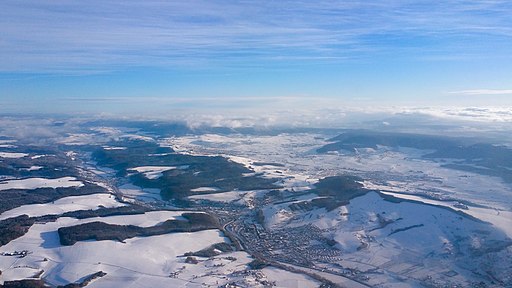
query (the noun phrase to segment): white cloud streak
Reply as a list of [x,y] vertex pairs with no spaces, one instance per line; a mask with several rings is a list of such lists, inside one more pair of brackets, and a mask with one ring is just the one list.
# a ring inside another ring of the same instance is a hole
[[454,91],[448,92],[449,94],[464,95],[512,95],[512,89],[476,89],[472,90],[468,90]]
[[[369,56],[376,53],[391,54],[409,52],[418,53],[420,47],[424,56],[434,56],[464,52],[470,55],[481,52],[473,37],[511,40],[512,34],[511,1],[387,1],[229,1],[215,0],[167,1],[155,0],[141,1],[127,0],[93,1],[55,1],[47,0],[33,1],[5,0],[0,3],[0,72],[67,72],[77,70],[94,71],[132,67],[203,67],[219,65],[228,66],[245,66],[313,61],[333,62]],[[455,47],[469,47],[464,51],[449,49]],[[409,39],[397,46],[399,39]],[[414,42],[421,39],[421,44]]]

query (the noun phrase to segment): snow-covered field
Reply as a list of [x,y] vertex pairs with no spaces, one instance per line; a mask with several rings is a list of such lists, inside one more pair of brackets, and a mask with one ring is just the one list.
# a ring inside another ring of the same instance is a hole
[[20,158],[28,156],[30,154],[24,153],[6,152],[0,152],[0,158]]
[[209,193],[219,191],[219,188],[213,187],[200,187],[189,190],[192,192],[207,193]]
[[39,166],[32,166],[28,168],[22,168],[19,170],[33,171],[37,171],[42,169],[45,167]]
[[467,206],[463,206],[457,201],[443,201],[435,200],[413,195],[383,191],[381,193],[399,198],[430,204],[442,207],[446,207],[472,216],[484,221],[489,222],[512,238],[512,212],[508,211],[499,210],[495,208]]
[[65,188],[70,187],[80,187],[84,186],[84,183],[74,177],[63,177],[59,178],[52,179],[48,178],[31,178],[12,180],[4,181],[0,182],[0,190],[17,189],[23,189],[30,190],[40,188],[57,188],[61,187]]
[[123,195],[124,198],[137,200],[140,201],[158,201],[162,200],[160,193],[160,189],[154,188],[142,188],[138,186],[131,184],[125,184],[121,186],[120,185],[119,189]]
[[[306,134],[282,134],[274,136],[236,135],[198,135],[168,138],[161,142],[161,146],[170,146],[184,153],[196,155],[221,155],[267,176],[281,179],[281,183],[292,191],[301,192],[311,188],[318,179],[329,176],[344,174],[356,175],[369,180],[363,182],[366,187],[405,200],[399,204],[384,200],[374,192],[352,200],[350,204],[328,212],[324,208],[307,211],[294,211],[288,207],[291,202],[312,200],[313,194],[301,195],[286,203],[265,206],[263,210],[267,229],[286,229],[311,224],[322,230],[325,237],[335,240],[339,249],[344,253],[343,261],[336,263],[346,268],[359,270],[370,275],[369,284],[387,287],[416,286],[430,276],[433,282],[441,279],[441,283],[477,283],[484,273],[487,279],[506,279],[512,267],[508,260],[512,255],[511,241],[512,233],[512,186],[499,178],[441,167],[446,163],[423,159],[421,156],[433,151],[404,148],[393,148],[381,146],[376,149],[359,149],[357,153],[341,152],[318,154],[315,150],[326,144],[325,139],[334,135]],[[235,194],[218,195],[195,195],[190,198],[227,202],[236,200]],[[340,269],[326,265],[326,269]]]
[[135,171],[139,173],[143,173],[146,178],[151,179],[157,179],[161,177],[163,172],[176,169],[178,167],[170,166],[140,166],[142,167],[138,167],[127,169],[130,171]]
[[275,283],[276,287],[304,288],[313,287],[318,287],[320,283],[313,281],[310,277],[303,275],[299,275],[283,270],[272,267],[262,268],[262,273],[267,276],[268,281]]
[[97,142],[95,134],[81,133],[70,133],[65,137],[60,140],[59,143],[71,146],[85,145]]
[[35,159],[37,159],[46,157],[50,157],[54,155],[49,155],[44,154],[40,155],[35,155],[30,158],[34,160]]
[[108,146],[103,146],[105,147],[101,147],[105,150],[124,150],[128,149],[126,147]]
[[247,283],[249,287],[264,287],[261,283],[265,279],[287,285],[279,287],[316,287],[319,283],[305,276],[273,269],[251,273],[246,271],[246,265],[252,260],[246,252],[225,253],[211,258],[196,257],[199,263],[195,264],[186,263],[183,254],[204,249],[215,243],[229,242],[219,230],[208,230],[190,233],[174,233],[156,236],[127,239],[123,243],[118,241],[87,241],[79,242],[72,246],[61,246],[56,230],[60,227],[80,224],[93,221],[101,221],[113,224],[152,226],[169,219],[179,218],[182,212],[176,211],[157,211],[139,215],[127,215],[86,219],[60,218],[55,222],[34,225],[27,234],[0,248],[0,252],[9,252],[27,250],[31,253],[23,258],[8,256],[0,256],[0,269],[3,273],[0,277],[0,282],[31,277],[42,272],[41,277],[51,285],[62,285],[78,281],[89,275],[100,271],[107,272],[105,276],[94,281],[87,287],[216,287],[234,281]]
[[[223,155],[236,162],[244,164],[259,173],[274,177],[282,177],[285,187],[293,187],[297,191],[309,187],[319,179],[324,177],[342,174],[356,175],[371,180],[372,185],[378,185],[379,189],[401,192],[441,199],[463,200],[495,209],[512,212],[512,184],[503,182],[500,178],[441,167],[442,163],[422,159],[421,156],[431,151],[406,148],[392,149],[388,147],[380,147],[376,150],[370,149],[362,149],[356,154],[348,152],[323,154],[318,154],[315,150],[326,144],[325,140],[335,135],[328,135],[307,133],[299,134],[280,134],[275,136],[233,135],[225,136],[208,134],[169,138],[162,141],[160,145],[173,147],[177,146],[184,152],[201,155]],[[283,167],[268,165],[253,165],[256,163],[277,163],[285,166]]]
[[[355,153],[343,151],[320,154],[316,152],[332,135],[317,133],[285,133],[271,136],[207,134],[168,138],[160,141],[160,145],[172,147],[177,153],[224,156],[253,170],[247,176],[256,174],[275,179],[284,187],[272,196],[267,190],[219,192],[213,183],[191,190],[197,194],[187,198],[200,204],[203,199],[222,203],[208,203],[208,207],[237,207],[229,205],[243,205],[252,213],[261,207],[264,216],[263,239],[310,227],[322,237],[304,244],[300,253],[324,249],[335,252],[335,256],[302,268],[329,277],[344,277],[327,272],[338,271],[356,277],[367,277],[367,285],[382,287],[416,287],[428,279],[448,285],[454,283],[468,287],[484,279],[490,283],[510,279],[512,251],[512,186],[499,178],[441,167],[451,161],[439,162],[421,157],[432,151],[381,146],[374,149],[358,149]],[[105,271],[107,275],[92,282],[88,287],[214,287],[235,281],[243,287],[264,287],[263,281],[275,282],[277,287],[318,287],[319,283],[306,276],[284,271],[274,267],[250,271],[246,264],[253,260],[246,252],[225,253],[209,258],[197,257],[198,264],[185,263],[184,253],[204,249],[215,243],[230,242],[220,231],[215,229],[191,233],[174,233],[156,236],[131,238],[124,241],[81,241],[72,246],[60,246],[57,228],[97,221],[120,225],[153,226],[170,219],[179,219],[183,211],[154,211],[139,215],[125,215],[84,219],[60,218],[54,222],[34,224],[27,234],[1,247],[0,252],[29,251],[27,257],[0,256],[0,282],[39,275],[51,285],[62,285],[78,281],[98,271]],[[361,176],[364,187],[381,192],[370,192],[330,211],[314,206],[289,205],[323,198],[309,191],[319,179],[340,174]],[[109,194],[94,194],[61,198],[51,203],[22,206],[0,214],[0,220],[20,215],[39,216],[78,210],[124,206]],[[92,144],[99,139],[133,139],[153,142],[157,139],[107,127],[101,127],[90,131],[67,134],[58,141],[70,145]],[[0,190],[68,187],[81,187],[85,183],[72,176],[54,179],[32,178],[0,181]],[[159,189],[148,189],[129,184],[118,187],[126,202],[143,201],[150,206],[162,200]],[[165,166],[141,166],[128,169],[130,173],[139,173],[150,180],[175,173],[174,169],[187,169],[187,166]],[[95,163],[87,162],[83,168],[93,175],[91,182],[113,178],[116,171],[97,167]],[[264,240],[274,255],[282,253],[278,238]],[[19,158],[29,156],[25,153],[0,152],[0,158]],[[125,150],[124,145],[103,146],[111,142],[103,142],[98,146],[106,150]],[[80,160],[80,147],[67,154],[72,159]],[[387,201],[383,195],[393,196],[403,201]],[[126,179],[113,179],[107,186],[115,183],[126,183]],[[35,165],[24,170],[33,171],[43,168]],[[254,220],[242,218],[247,224]],[[30,157],[36,159],[45,155]]]
[[124,206],[126,205],[117,201],[113,195],[109,194],[90,194],[92,195],[66,197],[56,200],[52,203],[38,204],[24,205],[10,210],[0,214],[0,220],[18,216],[24,214],[32,217],[36,216],[53,215],[58,215],[66,212],[80,210],[98,209],[102,207],[110,208]]
[[228,192],[218,193],[206,194],[202,194],[190,196],[187,198],[192,199],[203,199],[213,201],[226,202],[230,202],[238,200],[243,197],[246,193],[242,193],[239,191],[232,191]]
[[[506,234],[486,223],[463,216],[441,207],[410,202],[395,203],[386,201],[373,191],[365,195],[354,199],[347,205],[328,212],[324,208],[307,211],[292,211],[284,203],[270,213],[265,213],[266,226],[276,229],[287,227],[297,227],[311,224],[321,229],[325,237],[336,241],[336,246],[343,254],[342,260],[336,263],[346,268],[356,269],[364,273],[372,271],[368,284],[386,287],[396,287],[389,282],[400,278],[402,283],[413,287],[421,280],[431,277],[438,280],[469,284],[473,281],[478,283],[481,273],[491,273],[490,277],[506,278],[512,266],[508,260],[512,255],[512,244]],[[325,265],[329,269],[336,269],[336,266]],[[489,268],[493,272],[485,272]]]
[[[29,277],[44,269],[43,279],[53,285],[62,285],[77,281],[93,273],[100,271],[107,272],[106,276],[94,282],[90,287],[126,287],[127,281],[140,287],[159,287],[163,286],[184,287],[191,279],[170,278],[169,275],[185,265],[184,260],[176,257],[190,251],[197,251],[205,248],[214,243],[226,241],[218,231],[210,230],[191,233],[178,233],[147,237],[141,237],[128,239],[123,243],[116,241],[91,241],[79,242],[72,246],[61,246],[56,230],[60,227],[74,225],[85,222],[80,220],[69,218],[61,218],[54,223],[38,224],[34,225],[26,235],[2,247],[1,251],[15,251],[28,250],[33,253],[24,258],[6,257],[0,257],[0,262],[3,280],[11,280]],[[140,219],[146,215],[137,215]],[[146,221],[145,218],[138,221]]]

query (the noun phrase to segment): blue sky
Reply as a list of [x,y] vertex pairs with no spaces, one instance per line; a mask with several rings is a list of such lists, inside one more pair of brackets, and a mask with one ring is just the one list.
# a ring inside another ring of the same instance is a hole
[[403,105],[414,106],[444,105],[475,106],[512,106],[512,1],[489,0],[475,1],[402,1],[398,0],[364,1],[138,1],[125,0],[103,1],[5,0],[0,2],[0,106],[0,112],[22,111],[47,112],[79,111],[116,112],[141,109],[166,111],[172,109],[259,107],[359,106]]

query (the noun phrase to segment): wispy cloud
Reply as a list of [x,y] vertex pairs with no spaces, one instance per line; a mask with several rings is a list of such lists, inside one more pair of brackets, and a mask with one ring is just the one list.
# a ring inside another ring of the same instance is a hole
[[[464,1],[460,0],[415,2],[401,1],[237,1],[217,0],[165,1],[159,0],[137,1],[130,0],[92,1],[53,1],[49,0],[31,1],[5,0],[0,3],[0,71],[9,72],[29,71],[33,72],[100,71],[130,67],[189,67],[253,65],[274,65],[307,61],[329,63],[370,56],[376,53],[389,54],[417,54],[421,46],[421,56],[433,56],[461,53],[472,55],[481,53],[474,37],[505,41],[509,43],[512,36],[511,1]],[[466,47],[463,52],[453,47]]]
[[512,95],[512,89],[476,89],[472,90],[468,90],[452,91],[448,92],[449,94],[464,95]]

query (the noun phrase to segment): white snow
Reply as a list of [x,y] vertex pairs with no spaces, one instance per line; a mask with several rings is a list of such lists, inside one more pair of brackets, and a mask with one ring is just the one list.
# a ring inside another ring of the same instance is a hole
[[105,150],[125,150],[128,148],[126,147],[110,146],[103,146],[102,148]]
[[263,213],[265,220],[265,226],[268,228],[272,228],[277,225],[284,223],[292,219],[294,215],[291,211],[284,208],[289,205],[287,204],[283,204],[285,205],[279,205],[267,206],[263,209]]
[[[126,240],[122,243],[117,241],[89,241],[79,242],[72,246],[61,246],[56,230],[60,227],[79,224],[85,222],[71,218],[61,218],[54,222],[43,224],[35,224],[26,235],[0,248],[1,251],[29,250],[34,253],[24,258],[6,257],[0,257],[0,267],[3,281],[29,277],[41,270],[45,271],[45,280],[52,285],[62,285],[73,282],[98,271],[107,272],[106,276],[91,283],[91,287],[126,287],[128,282],[132,285],[138,282],[141,287],[183,287],[190,279],[183,280],[169,277],[170,273],[179,270],[184,264],[178,256],[190,251],[197,251],[205,248],[214,243],[227,241],[218,230],[208,230],[191,233],[176,233],[147,237],[138,237]],[[33,267],[29,272],[15,267]],[[133,215],[144,219],[146,215]],[[45,257],[48,261],[42,261]]]
[[291,287],[298,288],[319,287],[321,283],[305,275],[290,272],[272,267],[267,267],[262,269],[262,271],[267,277],[268,281],[275,282],[276,287]]
[[499,210],[494,208],[485,208],[481,207],[467,206],[467,209],[460,209],[453,205],[460,203],[457,201],[442,201],[425,198],[420,196],[397,193],[385,191],[381,191],[381,193],[394,196],[398,198],[405,199],[426,203],[443,207],[448,207],[452,209],[460,211],[484,221],[491,223],[504,232],[510,237],[512,238],[512,212],[508,211]]
[[211,187],[200,187],[196,188],[189,190],[192,192],[214,192],[219,191],[219,188]]
[[[220,155],[226,157],[232,161],[243,165],[257,173],[263,173],[263,177],[269,177],[281,179],[287,187],[293,187],[297,190],[307,189],[321,177],[318,177],[318,168],[322,163],[313,158],[312,150],[324,143],[316,134],[303,133],[297,134],[290,134],[285,133],[275,136],[260,136],[235,134],[226,136],[211,134],[168,138],[161,141],[160,146],[170,146],[181,153],[196,155]],[[284,166],[254,164],[257,162],[278,163]],[[334,166],[328,168],[332,168],[327,176],[331,176],[335,170]]]
[[89,162],[85,162],[85,166],[88,171],[93,173],[103,178],[109,178],[114,176],[116,172],[116,170],[106,167],[99,166],[95,161],[87,161]]
[[76,152],[72,151],[68,151],[64,154],[72,160],[74,161],[74,159],[75,161],[78,154]]
[[6,152],[0,152],[0,158],[20,158],[28,156],[30,154],[24,153]]
[[148,142],[153,142],[154,140],[154,139],[148,136],[139,135],[135,134],[128,134],[120,136],[122,138],[127,138],[131,140],[140,140]]
[[240,192],[242,191],[231,191],[229,192],[215,193],[194,195],[187,197],[190,199],[201,199],[220,202],[230,202],[238,200],[244,197],[246,193]]
[[265,273],[269,280],[278,281],[280,287],[311,287],[294,285],[317,285],[316,281],[300,275],[268,268],[259,277],[257,273],[241,273],[252,259],[244,252],[236,252],[224,254],[208,259],[199,257],[199,264],[186,264],[182,255],[187,252],[201,250],[215,243],[230,241],[218,230],[208,230],[190,233],[176,233],[147,237],[139,237],[128,239],[123,243],[116,241],[83,241],[70,246],[61,246],[56,230],[60,227],[80,224],[96,220],[114,224],[128,224],[142,226],[151,226],[178,216],[183,212],[160,211],[137,215],[127,215],[79,220],[72,218],[60,218],[56,221],[43,224],[34,224],[27,234],[0,248],[0,252],[28,250],[33,253],[24,258],[0,256],[0,268],[2,275],[0,282],[30,277],[44,269],[44,278],[50,285],[62,285],[77,281],[95,272],[104,271],[107,275],[90,283],[88,287],[199,287],[210,286],[217,287],[235,281],[239,283],[252,283],[251,287],[263,287],[256,278],[266,279]]
[[261,284],[262,280],[276,281],[277,287],[315,287],[320,284],[309,277],[272,268],[265,268],[261,271],[253,271],[243,272],[252,258],[245,252],[226,253],[210,258],[197,257],[199,264],[185,264],[184,253],[204,249],[215,243],[230,241],[218,230],[208,230],[190,233],[173,233],[155,236],[130,238],[122,242],[109,240],[103,241],[82,241],[70,246],[60,246],[57,228],[97,221],[121,225],[135,225],[143,227],[153,226],[169,219],[178,219],[184,211],[154,211],[139,215],[125,215],[79,219],[63,217],[54,222],[34,224],[25,235],[1,247],[0,252],[8,252],[28,250],[30,254],[23,258],[8,256],[0,256],[0,268],[2,275],[0,282],[28,278],[42,271],[44,280],[54,286],[76,282],[85,277],[99,271],[105,271],[107,275],[92,282],[87,286],[93,288],[124,287],[215,287],[234,282],[246,287],[265,287]]
[[110,127],[94,127],[89,130],[101,133],[112,136],[116,136],[122,133],[122,131],[116,128]]
[[48,155],[44,154],[42,155],[35,155],[30,158],[33,159],[37,159],[50,156],[54,156],[52,155]]
[[[393,287],[416,286],[418,281],[432,275],[436,278],[447,277],[456,282],[468,284],[467,279],[477,280],[474,275],[482,272],[479,267],[489,267],[502,277],[512,269],[507,261],[512,251],[510,247],[499,252],[486,254],[482,257],[473,254],[481,245],[495,247],[493,241],[503,241],[512,235],[512,186],[499,178],[444,167],[450,160],[443,162],[421,157],[433,151],[405,148],[395,148],[380,146],[375,149],[358,149],[357,153],[343,151],[327,154],[318,154],[315,150],[326,144],[326,140],[335,135],[307,133],[288,134],[284,133],[273,136],[243,135],[192,135],[165,139],[159,144],[173,147],[177,151],[193,155],[224,156],[268,177],[275,177],[290,193],[309,190],[320,178],[343,174],[355,175],[365,179],[371,179],[372,183],[364,183],[367,188],[383,191],[396,197],[407,198],[421,203],[406,202],[396,203],[385,201],[374,192],[352,200],[350,204],[328,212],[324,209],[314,209],[310,211],[292,211],[288,206],[292,201],[282,204],[263,206],[266,228],[296,227],[311,224],[325,231],[324,235],[338,242],[337,247],[346,253],[338,264],[363,271],[377,269],[376,273],[369,273],[371,286]],[[233,201],[235,194],[220,193],[218,201]],[[193,199],[210,199],[216,201],[216,194],[208,195],[193,195]],[[491,224],[475,221],[458,213],[453,210],[466,213]],[[277,163],[285,165],[255,165],[256,162]],[[455,276],[443,276],[445,272],[455,270]],[[468,203],[468,210],[459,208],[461,203]],[[391,221],[386,227],[379,227],[387,221]]]
[[349,231],[341,230],[336,232],[333,238],[337,243],[338,248],[346,253],[353,253],[357,251],[357,249],[362,245],[359,235],[357,231]]
[[60,178],[51,179],[47,178],[32,178],[13,180],[4,181],[0,182],[0,191],[4,190],[13,189],[25,189],[30,190],[40,188],[57,188],[61,187],[65,188],[70,187],[80,187],[84,186],[82,181],[78,180],[74,177],[64,177]]
[[113,195],[107,194],[92,194],[90,195],[65,197],[50,203],[25,205],[9,210],[0,214],[0,220],[18,216],[24,214],[32,217],[36,216],[51,215],[56,215],[71,211],[82,210],[93,210],[98,209],[101,207],[107,207],[107,208],[124,206],[126,205],[117,201]]
[[458,274],[451,279],[467,283],[468,279],[476,280],[475,275],[480,267],[490,267],[503,276],[509,268],[509,264],[499,262],[500,257],[504,259],[508,258],[512,251],[505,249],[496,254],[487,250],[497,246],[500,241],[507,242],[507,234],[489,224],[473,220],[441,207],[405,201],[398,203],[386,201],[373,191],[363,196],[352,199],[349,204],[328,212],[323,209],[315,209],[311,211],[293,212],[282,206],[277,208],[280,214],[290,214],[288,218],[277,221],[273,225],[294,227],[311,224],[320,228],[325,232],[322,234],[337,241],[336,246],[343,252],[343,259],[338,263],[345,267],[364,271],[376,268],[383,273],[371,276],[368,284],[372,286],[394,287],[389,278],[383,275],[395,275],[400,279],[420,279],[432,274],[437,278],[443,277],[443,271],[456,270]]
[[143,173],[146,178],[151,179],[156,179],[160,178],[163,174],[163,172],[173,170],[178,168],[174,166],[139,166],[141,167],[137,167],[128,169],[130,171],[135,171],[141,173]]
[[142,215],[121,215],[106,217],[100,217],[94,218],[84,219],[85,222],[90,222],[99,221],[111,224],[122,225],[133,225],[143,227],[149,227],[157,225],[167,220],[174,219],[185,219],[181,215],[185,212],[190,212],[188,211],[152,211],[146,213]]
[[[307,133],[288,134],[284,133],[273,136],[262,136],[235,134],[227,136],[211,134],[176,137],[166,139],[159,143],[163,146],[180,146],[180,150],[195,155],[223,155],[236,162],[251,168],[257,173],[264,173],[266,177],[277,177],[284,186],[299,191],[309,189],[319,178],[342,174],[358,175],[365,179],[371,179],[375,189],[429,196],[430,198],[464,200],[488,207],[496,208],[500,213],[512,211],[511,185],[503,182],[500,178],[442,167],[443,163],[421,158],[431,151],[408,148],[393,148],[381,146],[376,149],[359,149],[358,153],[344,152],[329,154],[318,154],[315,150],[327,143],[323,140],[335,135]],[[254,165],[255,162],[279,163],[284,165],[284,167]]]
[[162,200],[161,196],[160,195],[160,189],[154,188],[142,188],[138,186],[131,184],[126,184],[119,187],[120,192],[123,194],[123,197],[140,201],[148,201],[150,202],[158,200]]
[[87,145],[95,142],[95,134],[77,133],[70,133],[64,138],[59,141],[59,143],[72,146],[75,145]]
[[42,169],[45,167],[39,166],[32,166],[28,168],[21,168],[22,170],[29,171],[37,171]]

